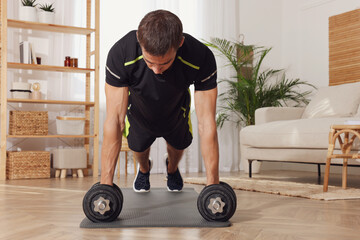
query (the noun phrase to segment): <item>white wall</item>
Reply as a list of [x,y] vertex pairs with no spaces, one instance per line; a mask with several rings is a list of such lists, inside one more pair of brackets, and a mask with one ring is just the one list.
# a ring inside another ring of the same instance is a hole
[[244,34],[244,44],[253,44],[266,47],[274,47],[264,61],[264,66],[268,66],[274,68],[279,68],[280,66],[282,38],[281,39],[282,27],[282,0],[254,0],[250,1],[246,0],[240,0],[240,34]]

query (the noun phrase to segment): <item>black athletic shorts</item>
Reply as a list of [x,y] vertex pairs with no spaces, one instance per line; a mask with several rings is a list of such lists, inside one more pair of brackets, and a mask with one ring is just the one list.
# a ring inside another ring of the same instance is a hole
[[181,150],[186,149],[192,142],[193,137],[192,134],[192,130],[191,119],[187,118],[182,119],[178,126],[167,134],[163,135],[157,135],[151,132],[151,129],[148,130],[139,125],[136,121],[129,121],[127,117],[126,122],[126,127],[125,134],[127,137],[129,148],[133,151],[138,152],[142,152],[149,148],[155,140],[155,139],[159,137],[163,137],[167,142],[169,144],[176,149]]

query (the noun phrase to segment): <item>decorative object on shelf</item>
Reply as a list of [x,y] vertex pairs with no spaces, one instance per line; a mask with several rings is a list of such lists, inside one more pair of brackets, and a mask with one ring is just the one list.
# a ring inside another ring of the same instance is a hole
[[12,94],[12,98],[19,99],[29,99],[30,94],[31,92],[30,87],[31,89],[31,85],[30,83],[18,82],[13,82],[12,84],[12,88],[10,91]]
[[9,134],[12,135],[48,135],[48,111],[10,111],[9,120]]
[[67,67],[78,67],[78,58],[71,58],[70,56],[66,56],[64,62],[64,66]]
[[71,66],[70,57],[71,56],[66,56],[64,62],[64,66],[66,67],[70,67]]
[[10,91],[12,94],[12,98],[17,99],[29,99],[30,93],[31,95],[31,91],[29,90],[23,90],[11,89]]
[[73,67],[78,67],[78,59],[76,58],[70,58],[70,66]]
[[7,155],[6,166],[7,169],[6,174],[8,179],[23,179],[50,178],[50,152],[44,151],[22,151],[18,152],[14,151],[14,152],[9,151],[6,155]]
[[57,134],[72,135],[82,135],[84,134],[84,130],[85,122],[86,118],[82,117],[70,116],[57,116],[56,121]]
[[41,99],[41,94],[40,90],[41,86],[40,88],[40,83],[36,82],[37,83],[33,83],[32,86],[33,91],[31,95],[31,99],[35,99],[37,100]]
[[39,65],[41,65],[41,57],[36,57],[36,63]]
[[37,14],[36,5],[38,4],[35,4],[36,0],[21,0],[22,6],[20,6],[19,12],[19,16],[20,20],[27,21],[36,22],[37,20]]
[[55,14],[53,4],[55,3],[50,4],[46,4],[47,3],[43,4],[39,4],[39,8],[38,17],[40,23],[54,24],[54,15]]

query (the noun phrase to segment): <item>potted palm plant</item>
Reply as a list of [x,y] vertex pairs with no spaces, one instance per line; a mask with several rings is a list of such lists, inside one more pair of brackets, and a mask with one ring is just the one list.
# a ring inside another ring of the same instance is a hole
[[288,79],[285,74],[285,71],[280,69],[262,69],[262,64],[264,59],[272,49],[253,45],[245,45],[241,42],[235,42],[224,39],[214,38],[205,44],[214,49],[227,60],[227,64],[233,67],[235,75],[230,79],[223,79],[220,83],[226,83],[227,91],[219,95],[219,104],[217,116],[217,125],[221,128],[226,121],[233,121],[242,127],[255,124],[255,110],[262,107],[269,107],[273,106],[278,107],[290,105],[298,106],[309,103],[308,97],[312,91],[306,91],[300,92],[298,88],[305,85],[314,88],[316,87],[311,84],[299,79]]
[[19,11],[19,18],[21,19],[19,20],[36,22],[37,20],[36,9],[36,5],[38,4],[35,4],[36,0],[21,0],[21,5]]
[[54,3],[50,4],[39,4],[39,10],[38,14],[39,22],[44,23],[53,24],[54,22],[54,18],[55,10],[53,6]]

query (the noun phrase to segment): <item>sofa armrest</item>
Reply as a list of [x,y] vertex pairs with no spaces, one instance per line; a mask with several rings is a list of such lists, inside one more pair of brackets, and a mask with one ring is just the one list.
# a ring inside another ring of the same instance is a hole
[[275,121],[285,120],[289,120],[300,119],[305,109],[305,107],[265,107],[257,109],[256,108],[255,115],[255,125]]

